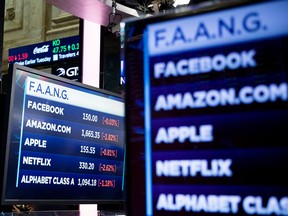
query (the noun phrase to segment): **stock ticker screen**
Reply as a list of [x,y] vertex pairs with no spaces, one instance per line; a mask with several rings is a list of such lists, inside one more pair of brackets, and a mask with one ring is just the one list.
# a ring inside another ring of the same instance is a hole
[[128,187],[128,199],[130,215],[235,215],[288,215],[287,155],[288,151],[287,143],[288,113],[287,105],[288,93],[287,77],[288,73],[288,46],[287,1],[263,1],[240,3],[221,4],[217,7],[199,9],[194,13],[190,11],[164,15],[139,21],[127,21],[124,26],[125,36],[126,91],[127,122]]
[[9,49],[8,62],[10,64],[16,63],[20,65],[27,66],[41,64],[45,64],[59,61],[67,59],[75,58],[79,56],[79,36],[73,36],[65,38],[57,39],[40,43]]
[[80,70],[80,59],[81,51],[80,38],[77,34],[76,36],[72,36],[63,38],[59,38],[49,41],[18,47],[9,49],[8,54],[8,64],[17,64],[33,68],[40,70],[46,69],[49,73],[72,80],[82,82],[82,73]]
[[7,103],[9,111],[9,119],[7,123],[7,137],[4,179],[3,203],[7,204],[12,203],[37,203],[52,204],[59,203],[66,204],[119,202],[124,201],[124,177],[125,173],[124,158],[125,150],[124,127],[124,103],[123,98],[116,94],[45,73],[40,71],[15,64],[11,73],[9,83],[11,93]]

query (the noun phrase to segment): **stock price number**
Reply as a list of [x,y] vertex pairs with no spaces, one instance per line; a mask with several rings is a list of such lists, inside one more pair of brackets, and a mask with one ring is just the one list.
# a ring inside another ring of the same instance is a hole
[[97,186],[97,179],[84,179],[78,178],[78,186],[82,187],[83,186]]
[[59,39],[55,39],[57,40],[53,40],[52,43],[53,48],[52,52],[55,53],[63,53],[73,51],[78,51],[79,49],[79,43],[74,43],[61,45],[61,40]]
[[81,136],[85,138],[92,138],[99,139],[100,137],[100,132],[91,130],[86,130],[82,129],[82,131]]
[[114,119],[110,118],[103,117],[102,124],[111,126],[115,127],[119,127],[119,120]]
[[116,172],[116,165],[110,164],[104,164],[100,163],[99,166],[99,171],[110,172]]
[[107,141],[114,142],[118,142],[118,135],[114,134],[106,133],[102,132],[102,140]]
[[52,52],[57,54],[58,53],[64,53],[77,50],[79,49],[79,44],[74,44],[70,45],[63,45],[58,47],[54,47],[52,51]]
[[102,156],[117,157],[117,155],[118,151],[116,150],[111,149],[101,148],[100,151],[100,155]]
[[109,180],[99,179],[98,182],[98,187],[111,187],[115,188],[116,185],[115,180]]
[[95,147],[83,146],[82,144],[80,147],[80,153],[91,154],[95,154],[96,150],[95,151]]
[[89,163],[87,162],[79,162],[79,169],[88,170],[94,170],[95,166],[95,164],[90,162]]
[[27,53],[19,53],[21,54],[12,55],[8,56],[8,60],[9,64],[11,62],[17,61],[20,61],[28,59],[29,54]]
[[83,113],[82,118],[82,120],[93,122],[97,122],[98,120],[98,116],[96,115],[92,115],[88,113]]

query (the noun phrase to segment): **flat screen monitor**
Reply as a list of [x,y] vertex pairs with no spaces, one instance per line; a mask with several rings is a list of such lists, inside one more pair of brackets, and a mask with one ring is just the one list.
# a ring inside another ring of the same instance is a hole
[[125,187],[124,183],[125,167],[124,101],[120,95],[106,91],[20,65],[14,64],[9,73],[7,111],[9,118],[7,128],[6,152],[3,189],[2,204],[60,204],[121,203],[125,201]]
[[288,122],[288,1],[227,1],[196,5],[192,7],[140,20],[128,20],[121,23],[124,40],[123,47],[125,55],[126,92],[127,172],[127,195],[128,215],[147,216],[196,215],[288,215],[288,138],[287,134]]

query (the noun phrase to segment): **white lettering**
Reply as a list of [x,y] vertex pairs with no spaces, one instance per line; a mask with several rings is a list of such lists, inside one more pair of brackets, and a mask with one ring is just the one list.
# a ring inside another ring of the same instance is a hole
[[50,176],[37,176],[27,175],[23,175],[21,179],[21,183],[30,184],[51,184],[52,177]]
[[196,177],[194,176],[211,177],[230,177],[234,174],[231,169],[232,161],[231,159],[213,159],[210,161],[203,159],[197,159],[193,160],[168,160],[162,161],[160,160],[156,161],[156,176],[163,176],[167,177],[172,176],[172,177],[187,176]]
[[156,208],[159,212],[160,210],[173,211],[181,211],[183,210],[187,212],[199,212],[201,211],[209,213],[230,213],[234,214],[238,212],[238,205],[241,200],[241,196],[231,195],[201,195],[177,194],[176,195],[168,194],[160,194],[158,198]]
[[71,126],[59,125],[53,123],[45,122],[34,120],[32,120],[28,119],[25,126],[28,127],[38,129],[50,131],[54,131],[55,132],[71,134],[72,130],[72,128]]
[[162,77],[167,78],[173,76],[173,77],[190,75],[215,71],[223,71],[226,69],[234,70],[239,68],[256,67],[257,65],[254,59],[256,52],[254,49],[249,51],[243,51],[239,53],[235,52],[232,52],[225,56],[222,54],[218,54],[212,57],[204,56],[205,57],[186,59],[182,59],[177,62],[170,61],[166,63],[164,62],[159,62],[154,65],[154,78],[157,79]]
[[38,147],[42,148],[46,148],[47,142],[47,140],[43,140],[30,138],[26,138],[24,144],[24,145]]
[[280,101],[288,101],[288,87],[287,83],[276,84],[272,83],[273,84],[266,85],[262,84],[254,87],[249,86],[245,86],[241,88],[237,95],[236,89],[232,88],[228,89],[223,89],[217,90],[213,89],[206,91],[200,91],[180,93],[163,95],[158,95],[154,108],[155,112],[156,111],[168,110],[179,109],[177,110],[191,108],[189,109],[210,107],[225,106],[235,106],[243,104],[260,103],[264,103]]
[[288,215],[288,197],[283,197],[279,199],[273,196],[269,198],[267,202],[265,204],[261,196],[248,196],[244,198],[243,203],[243,207],[244,211],[248,214],[265,215],[273,215],[271,214],[280,215]]
[[50,105],[49,104],[39,103],[29,100],[28,99],[27,106],[28,108],[41,111],[46,112],[48,112],[59,115],[64,115],[64,108],[59,107]]
[[162,143],[173,143],[177,141],[181,143],[188,141],[192,143],[205,142],[212,142],[213,140],[213,126],[211,125],[200,125],[198,131],[196,126],[188,126],[172,127],[168,127],[167,129],[163,127],[159,128],[155,139],[155,143],[159,144]]
[[33,54],[36,54],[45,53],[49,51],[49,45],[42,45],[44,46],[37,48],[39,47],[35,47],[33,51]]
[[33,157],[23,156],[23,164],[33,165],[42,166],[51,166],[51,159],[49,158],[45,158]]

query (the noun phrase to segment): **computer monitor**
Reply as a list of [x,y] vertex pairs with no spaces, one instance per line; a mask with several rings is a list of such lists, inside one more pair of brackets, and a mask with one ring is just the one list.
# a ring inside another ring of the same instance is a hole
[[127,178],[128,215],[147,216],[198,215],[288,215],[288,202],[288,175],[286,171],[288,167],[288,138],[287,134],[288,122],[288,82],[288,21],[288,1],[220,1],[196,5],[186,10],[182,9],[144,19],[127,20],[121,24],[124,37],[122,46],[125,54],[126,96]]
[[14,64],[9,69],[9,75],[7,95],[7,110],[6,114],[9,118],[6,126],[6,152],[3,189],[2,204],[72,204],[123,203],[125,199],[125,187],[124,183],[125,171],[125,148],[124,101],[123,96],[96,88],[20,65]]

